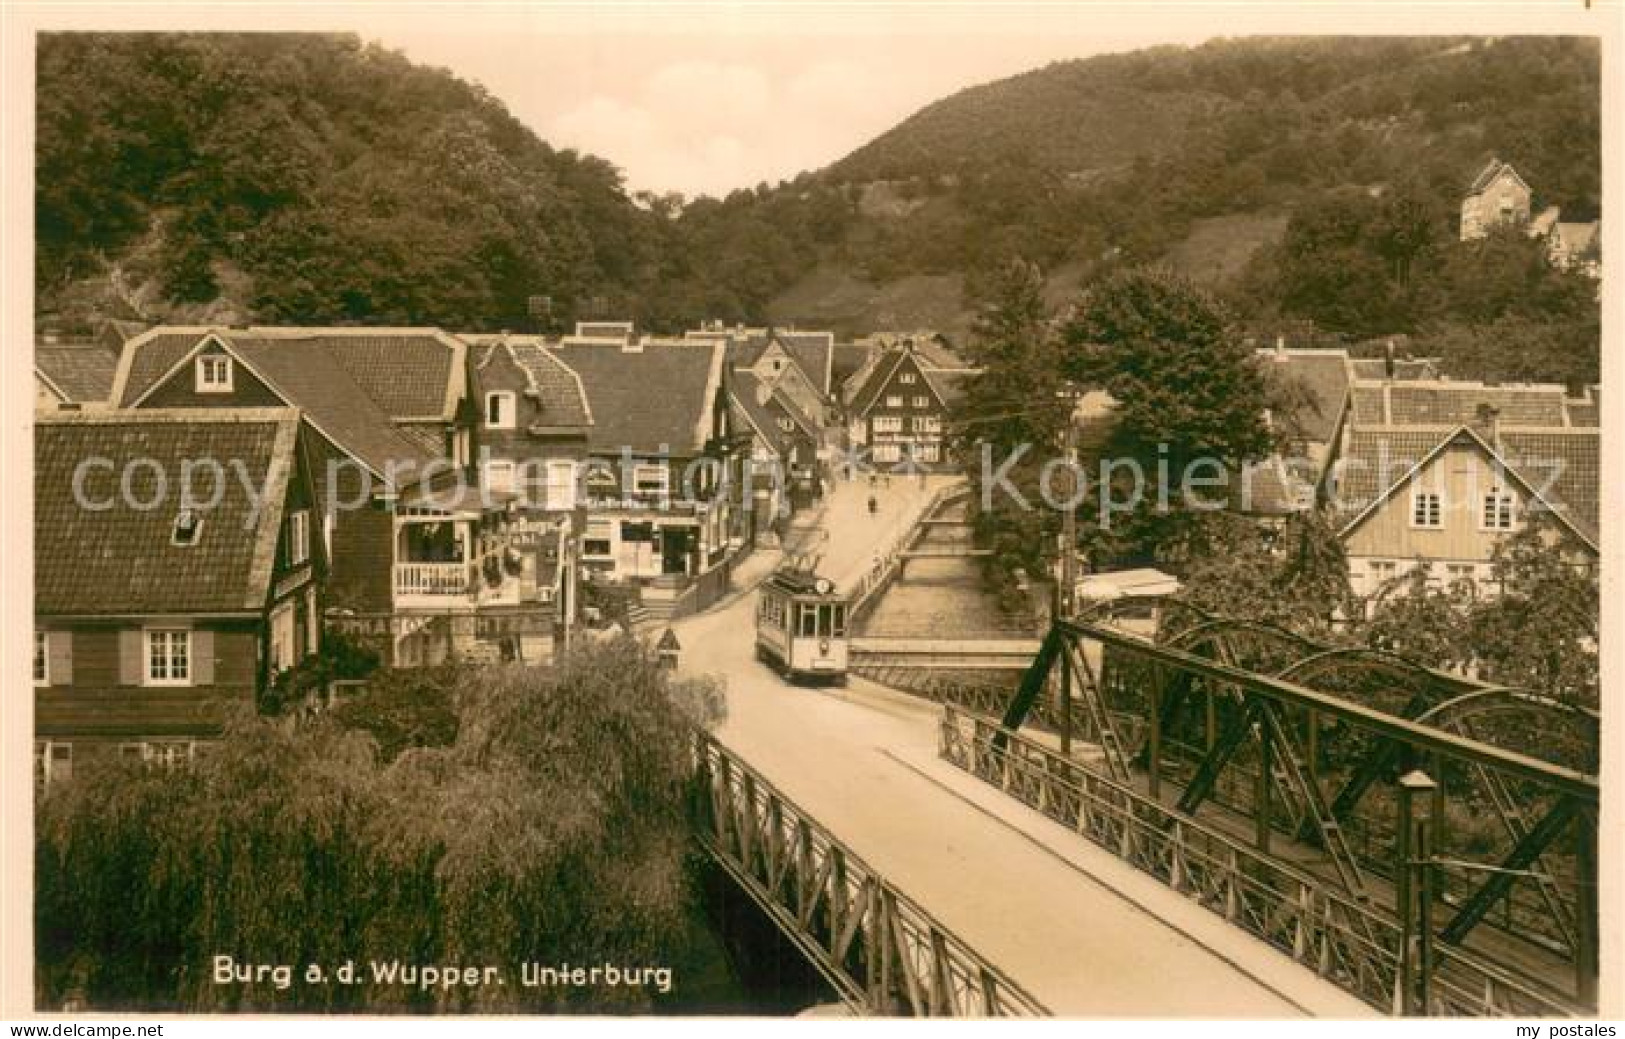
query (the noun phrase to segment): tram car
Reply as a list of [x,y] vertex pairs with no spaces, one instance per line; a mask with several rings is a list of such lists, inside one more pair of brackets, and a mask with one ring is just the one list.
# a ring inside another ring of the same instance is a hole
[[848,600],[834,590],[833,582],[808,570],[781,568],[760,587],[755,637],[757,657],[793,682],[845,684],[848,664]]

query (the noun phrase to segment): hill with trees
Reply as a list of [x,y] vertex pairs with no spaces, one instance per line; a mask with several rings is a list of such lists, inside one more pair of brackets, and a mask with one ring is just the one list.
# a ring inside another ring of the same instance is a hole
[[[1533,270],[1538,242],[1457,243],[1459,196],[1490,156],[1512,161],[1534,190],[1536,208],[1557,203],[1570,221],[1600,212],[1600,50],[1583,38],[1250,38],[1061,62],[937,101],[827,169],[709,199],[628,194],[610,163],[546,145],[481,89],[348,36],[58,34],[40,37],[37,274],[43,309],[72,320],[120,308],[163,319],[196,315],[276,321],[415,321],[473,328],[558,327],[580,315],[629,315],[659,331],[707,318],[816,322],[849,333],[928,325],[967,339],[975,301],[1017,255],[1043,270],[1053,306],[1117,267],[1164,261],[1229,304],[1250,333],[1365,338],[1403,333],[1459,363],[1457,375],[1594,379],[1595,286],[1578,276]],[[1535,359],[1497,344],[1530,323],[1553,325]],[[529,313],[533,295],[550,302],[540,320]],[[1534,271],[1533,292],[1514,290]]]

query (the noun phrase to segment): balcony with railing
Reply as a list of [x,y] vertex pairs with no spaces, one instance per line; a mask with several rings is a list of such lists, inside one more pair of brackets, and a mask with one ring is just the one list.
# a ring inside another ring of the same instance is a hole
[[422,606],[449,605],[456,602],[471,602],[475,588],[473,564],[458,562],[404,562],[394,565],[394,591],[397,606]]

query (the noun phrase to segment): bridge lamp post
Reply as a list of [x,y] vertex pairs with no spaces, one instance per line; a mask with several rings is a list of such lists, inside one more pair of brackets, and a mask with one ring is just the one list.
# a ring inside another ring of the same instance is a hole
[[1395,988],[1394,1013],[1404,1016],[1427,1016],[1431,1006],[1431,977],[1433,965],[1432,917],[1433,885],[1431,813],[1417,817],[1414,803],[1418,796],[1431,796],[1439,787],[1424,771],[1414,770],[1398,779],[1395,876],[1396,912],[1400,926],[1399,961]]

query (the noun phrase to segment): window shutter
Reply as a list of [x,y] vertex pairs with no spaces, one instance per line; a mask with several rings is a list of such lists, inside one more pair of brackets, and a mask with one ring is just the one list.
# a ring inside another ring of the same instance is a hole
[[48,675],[51,685],[58,686],[72,685],[73,680],[72,631],[52,631],[47,634]]
[[191,656],[191,685],[213,685],[215,680],[215,640],[213,631],[195,629],[191,632],[189,649]]
[[119,681],[121,685],[140,685],[144,683],[145,669],[145,645],[144,632],[139,629],[127,629],[119,631]]

